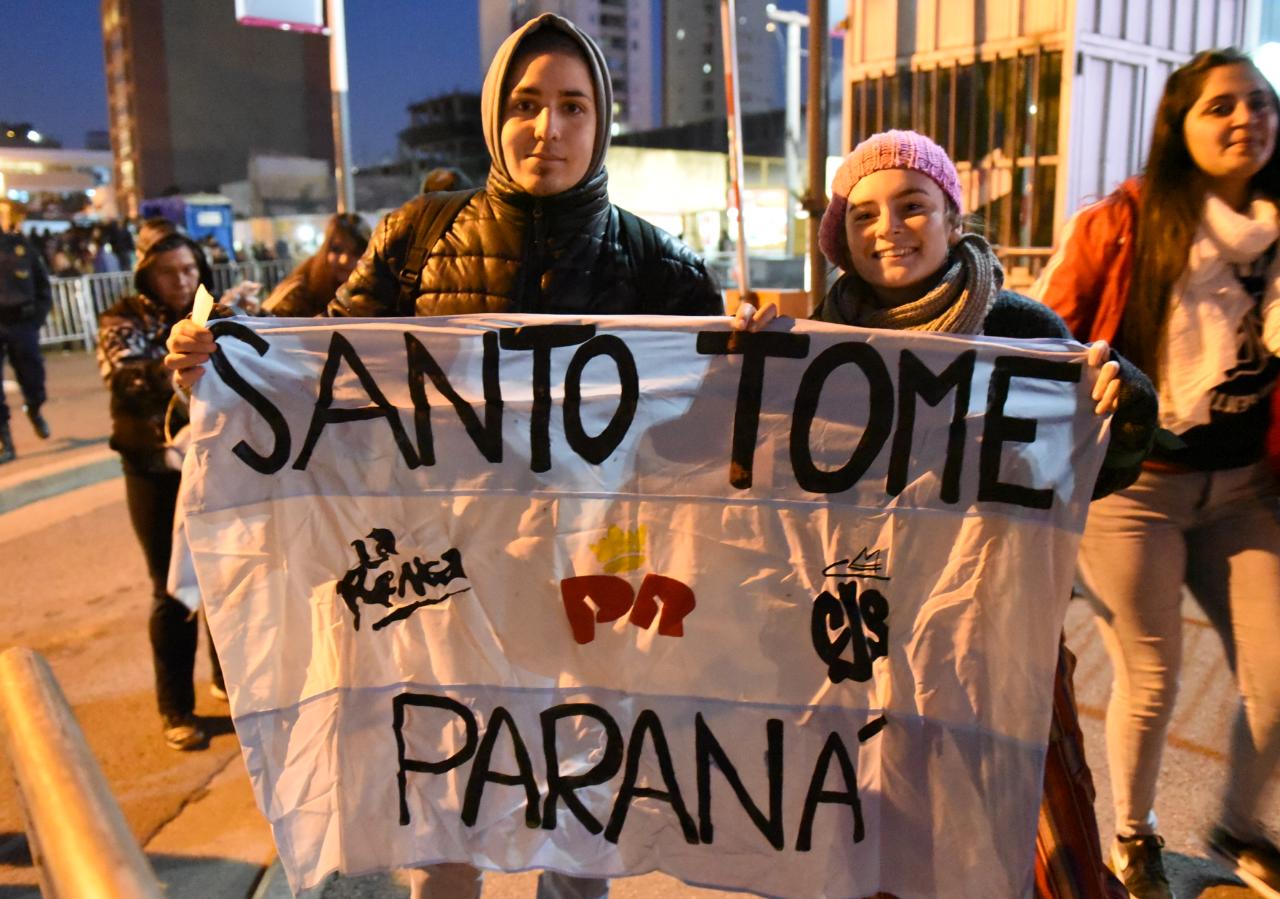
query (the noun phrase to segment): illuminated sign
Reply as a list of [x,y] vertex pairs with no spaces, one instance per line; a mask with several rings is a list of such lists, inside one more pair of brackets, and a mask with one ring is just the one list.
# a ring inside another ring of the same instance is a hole
[[244,25],[317,33],[325,32],[324,21],[323,0],[236,0],[235,6],[237,22]]

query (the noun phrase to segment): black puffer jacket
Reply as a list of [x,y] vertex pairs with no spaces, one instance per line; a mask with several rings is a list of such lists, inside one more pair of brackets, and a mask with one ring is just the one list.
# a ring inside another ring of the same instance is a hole
[[[500,48],[485,80],[482,102],[485,138],[493,161],[485,189],[474,195],[426,255],[411,308],[398,308],[399,278],[417,219],[439,199],[428,194],[416,198],[384,218],[352,275],[328,308],[330,316],[442,315],[484,312],[584,314],[723,314],[722,297],[700,258],[678,241],[645,221],[631,217],[635,227],[623,227],[624,213],[609,202],[604,159],[609,140],[612,106],[608,72],[599,49],[567,20],[545,13],[518,30]],[[578,44],[595,84],[596,142],[587,172],[577,186],[553,196],[534,197],[514,182],[501,155],[503,85],[522,40],[542,29],[554,29]]]
[[491,185],[474,196],[431,250],[423,264],[413,309],[395,310],[399,276],[411,238],[413,223],[433,197],[424,194],[384,218],[353,274],[330,306],[330,315],[364,316],[407,315],[431,316],[483,312],[510,312],[584,314],[722,314],[724,304],[702,261],[689,249],[642,219],[637,221],[655,251],[647,258],[624,236],[620,211],[608,201],[601,172],[598,191],[584,198],[581,191],[545,199]]

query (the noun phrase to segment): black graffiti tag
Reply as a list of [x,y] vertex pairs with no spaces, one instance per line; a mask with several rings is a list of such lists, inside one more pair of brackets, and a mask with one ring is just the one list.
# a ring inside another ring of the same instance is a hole
[[[397,576],[391,557],[398,555],[394,534],[386,528],[373,528],[366,538],[351,542],[358,558],[356,564],[346,572],[336,585],[337,592],[352,615],[354,628],[360,629],[360,603],[392,609],[371,626],[376,631],[392,623],[406,619],[421,608],[442,603],[451,597],[471,589],[467,587],[428,597],[428,588],[438,588],[465,577],[460,550],[451,548],[441,553],[439,560],[425,561],[416,556],[410,561],[402,563]],[[423,600],[396,606],[392,597],[403,599],[408,589]],[[366,540],[372,541],[372,553],[366,544]]]
[[[847,679],[863,682],[871,680],[873,660],[888,655],[888,601],[878,589],[864,589],[859,597],[859,585],[851,581],[837,584],[838,598],[825,590],[814,601],[811,618],[811,636],[815,651],[828,667],[828,676],[832,683],[839,683]],[[846,650],[850,651],[851,658],[845,658]]]

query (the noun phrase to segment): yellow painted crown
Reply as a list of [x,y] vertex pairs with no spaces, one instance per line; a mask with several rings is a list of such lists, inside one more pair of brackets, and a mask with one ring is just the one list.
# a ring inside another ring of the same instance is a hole
[[641,567],[645,562],[643,548],[647,533],[645,526],[641,525],[634,530],[624,531],[616,526],[610,526],[604,537],[598,542],[590,545],[594,554],[603,565],[605,573],[612,574],[633,571]]

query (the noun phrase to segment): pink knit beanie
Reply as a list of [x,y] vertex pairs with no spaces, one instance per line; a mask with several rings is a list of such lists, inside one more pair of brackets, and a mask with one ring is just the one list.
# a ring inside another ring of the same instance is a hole
[[890,130],[872,136],[863,141],[844,159],[833,180],[831,201],[824,213],[819,229],[819,244],[824,254],[833,265],[847,270],[849,266],[844,222],[850,192],[860,179],[883,169],[909,169],[928,176],[939,186],[959,213],[963,210],[961,188],[956,168],[944,149],[926,136],[913,131]]

